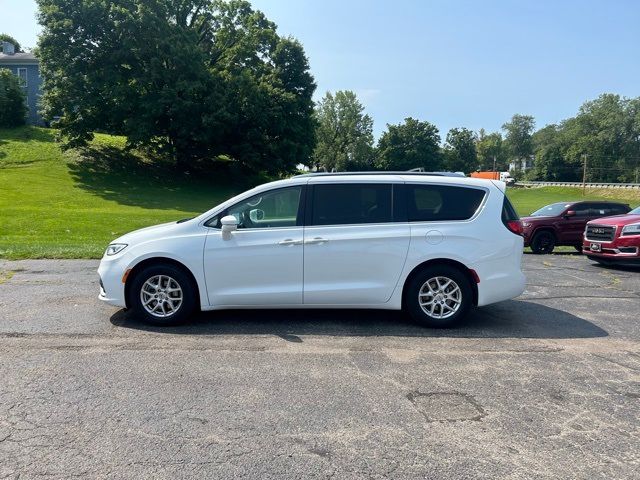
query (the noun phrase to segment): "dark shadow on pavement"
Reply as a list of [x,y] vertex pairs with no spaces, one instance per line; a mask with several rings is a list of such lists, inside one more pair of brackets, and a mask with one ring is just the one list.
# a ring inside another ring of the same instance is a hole
[[513,300],[473,310],[464,323],[454,329],[431,329],[422,327],[414,323],[401,312],[377,310],[228,310],[198,313],[189,324],[172,327],[158,327],[145,324],[135,319],[130,311],[119,310],[110,318],[114,326],[152,332],[193,335],[274,335],[293,342],[301,342],[299,335],[355,336],[398,336],[436,338],[441,337],[464,338],[528,338],[549,339],[606,337],[609,333],[592,323],[564,311],[522,300]]
[[568,251],[555,251],[549,254],[534,254],[533,252],[524,250],[524,254],[527,255],[543,258],[549,256],[553,257],[554,256],[581,256],[584,255],[580,252],[574,250]]
[[605,270],[609,270],[623,272],[629,272],[636,273],[640,272],[640,263],[637,265],[620,265],[614,264],[606,265],[600,264],[594,261],[589,260],[592,266],[599,269]]

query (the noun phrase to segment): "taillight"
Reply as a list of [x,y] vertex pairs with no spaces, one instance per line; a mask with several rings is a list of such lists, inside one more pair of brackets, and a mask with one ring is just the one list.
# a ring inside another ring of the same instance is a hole
[[522,236],[523,234],[523,228],[522,224],[520,220],[513,220],[506,222],[506,225],[509,230],[513,233]]

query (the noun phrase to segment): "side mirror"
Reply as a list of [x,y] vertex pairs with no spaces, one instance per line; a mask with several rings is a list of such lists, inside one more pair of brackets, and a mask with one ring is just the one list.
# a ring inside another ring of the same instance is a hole
[[567,218],[574,217],[576,214],[577,213],[573,210],[569,210],[565,213],[564,217]]
[[236,230],[237,230],[238,226],[238,220],[235,216],[231,215],[227,215],[221,219],[222,231],[222,237],[225,241],[231,238],[231,233]]

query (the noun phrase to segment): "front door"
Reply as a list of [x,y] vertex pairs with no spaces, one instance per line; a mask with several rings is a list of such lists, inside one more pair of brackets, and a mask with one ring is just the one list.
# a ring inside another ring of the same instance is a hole
[[[209,222],[210,228],[204,249],[204,264],[209,304],[223,306],[278,305],[294,305],[302,303],[303,276],[303,231],[300,205],[304,186],[294,186],[264,192],[242,201],[226,210]],[[239,220],[238,228],[226,240],[222,236],[219,219],[227,215],[233,215]]]
[[575,215],[568,217],[564,217],[561,221],[562,232],[561,239],[562,243],[573,245],[581,245],[583,234],[586,227],[586,223],[593,218],[592,215],[592,203],[581,203],[581,204],[577,204],[569,209],[574,211]]
[[391,297],[403,268],[410,240],[408,222],[393,222],[392,185],[383,183],[319,183],[311,186],[311,209],[308,213],[304,239],[304,303],[310,305],[371,305],[385,303]]

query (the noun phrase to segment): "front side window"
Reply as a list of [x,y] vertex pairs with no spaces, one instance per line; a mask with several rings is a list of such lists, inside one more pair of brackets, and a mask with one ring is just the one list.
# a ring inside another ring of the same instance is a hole
[[313,187],[313,208],[311,219],[311,225],[340,225],[374,223],[385,223],[392,222],[392,184],[356,184],[318,184]]
[[407,198],[407,211],[409,221],[443,221],[466,220],[472,217],[480,206],[486,193],[482,189],[444,185],[416,185],[406,184]]
[[247,229],[289,227],[296,226],[300,202],[302,186],[279,189],[259,194],[242,201],[226,210],[223,215],[218,215],[215,222],[219,227],[219,218],[228,215],[234,215],[238,220],[238,229]]

